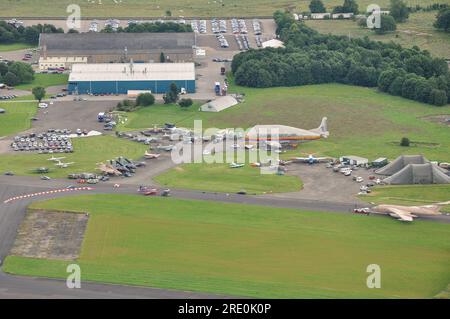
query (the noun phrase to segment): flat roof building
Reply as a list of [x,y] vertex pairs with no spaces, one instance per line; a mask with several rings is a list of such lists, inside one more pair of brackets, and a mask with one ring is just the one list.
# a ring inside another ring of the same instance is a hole
[[196,83],[195,67],[194,63],[103,63],[101,64],[74,64],[69,77],[69,91],[81,94],[126,94],[130,91],[136,90],[149,91],[153,93],[167,93],[171,83],[175,83],[179,89],[185,88],[188,93],[195,93]]
[[194,32],[178,33],[95,33],[73,33],[59,34],[41,33],[39,43],[41,58],[58,57],[79,57],[86,58],[88,63],[109,63],[113,62],[120,63],[128,62],[132,59],[136,62],[142,62],[146,63],[155,62],[160,62],[162,52],[166,61],[177,62],[189,62],[193,61],[195,41],[195,37]]

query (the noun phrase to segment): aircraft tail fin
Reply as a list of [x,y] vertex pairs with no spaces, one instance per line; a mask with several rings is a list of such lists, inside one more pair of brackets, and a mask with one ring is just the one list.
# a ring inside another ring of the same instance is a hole
[[317,133],[321,134],[321,136],[326,138],[327,136],[328,138],[329,134],[327,123],[327,117],[323,117],[320,125],[317,129],[311,130]]

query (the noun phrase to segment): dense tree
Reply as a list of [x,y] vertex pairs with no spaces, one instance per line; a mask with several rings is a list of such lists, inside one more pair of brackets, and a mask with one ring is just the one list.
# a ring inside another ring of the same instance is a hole
[[434,27],[440,30],[442,30],[446,32],[450,32],[450,8],[447,8],[440,11],[439,12],[436,18],[436,20],[434,24]]
[[448,98],[445,91],[444,90],[434,89],[433,89],[430,94],[430,103],[437,106],[443,106],[447,104],[448,100]]
[[178,101],[179,97],[179,91],[177,86],[175,83],[171,83],[169,90],[163,97],[164,103],[166,104],[175,103]]
[[185,108],[189,107],[193,105],[193,100],[190,98],[184,98],[180,100],[178,104],[179,104],[180,107]]
[[139,106],[149,106],[154,104],[155,102],[155,97],[150,93],[141,93],[143,94],[139,94],[136,100],[136,105]]
[[3,81],[9,86],[14,86],[20,84],[20,82],[19,78],[15,74],[11,72],[7,72],[3,77]]
[[45,88],[41,87],[34,87],[32,90],[32,94],[34,95],[35,99],[39,101],[40,103],[43,98],[44,98],[46,93]]
[[[418,47],[408,48],[402,48],[399,44],[376,42],[364,37],[349,40],[346,36],[337,36],[320,34],[308,27],[302,22],[292,20],[291,15],[280,12],[275,12],[274,17],[277,24],[278,35],[285,44],[287,48],[255,50],[251,50],[235,55],[231,67],[236,83],[243,86],[258,87],[291,86],[335,82],[370,87],[378,87],[380,91],[427,103],[436,104],[446,98],[450,103],[450,74],[445,60],[432,57],[427,51],[421,51]],[[433,92],[437,90],[443,92]]]
[[326,9],[322,1],[320,0],[311,0],[310,5],[309,3],[309,8],[311,13],[325,13],[326,11]]
[[395,21],[399,23],[404,22],[409,18],[409,10],[407,6],[404,2],[403,0],[390,0],[390,6],[389,11],[390,9],[390,14],[395,20]]
[[381,19],[380,28],[376,28],[374,29],[377,34],[386,34],[387,32],[391,32],[396,30],[397,28],[395,19],[392,16],[388,15],[381,15]]
[[344,2],[342,6],[343,13],[351,13],[358,14],[359,11],[357,2],[354,0],[344,0]]

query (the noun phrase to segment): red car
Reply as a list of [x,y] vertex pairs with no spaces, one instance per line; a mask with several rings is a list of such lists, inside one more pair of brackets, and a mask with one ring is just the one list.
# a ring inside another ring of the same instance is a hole
[[370,213],[370,212],[369,208],[355,208],[353,211],[353,213],[360,214],[369,215]]
[[139,193],[145,196],[149,196],[156,195],[158,192],[158,190],[154,188],[150,188],[145,186],[140,186],[138,190],[138,194]]

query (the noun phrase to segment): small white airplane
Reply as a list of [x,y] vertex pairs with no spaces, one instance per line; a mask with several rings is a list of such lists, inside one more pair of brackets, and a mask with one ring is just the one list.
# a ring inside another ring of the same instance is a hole
[[65,157],[56,157],[52,156],[52,157],[48,159],[48,161],[59,162],[63,159],[65,159]]
[[71,165],[75,164],[75,162],[70,162],[66,163],[59,161],[56,164],[55,162],[55,166],[57,166],[59,168],[66,168],[70,166]]
[[292,161],[299,163],[307,163],[311,165],[312,164],[327,162],[331,161],[333,159],[329,157],[313,157],[315,156],[311,154],[307,157],[296,157],[292,158]]
[[231,163],[229,167],[232,168],[239,168],[244,167],[245,164],[239,164],[234,162],[232,163]]
[[390,205],[379,205],[369,209],[370,213],[388,215],[401,221],[412,222],[416,218],[424,216],[435,216],[442,215],[441,210],[443,206],[450,205],[450,201],[429,205],[419,206],[412,206]]
[[148,159],[155,159],[159,158],[161,154],[153,154],[146,151],[144,155],[145,158]]

